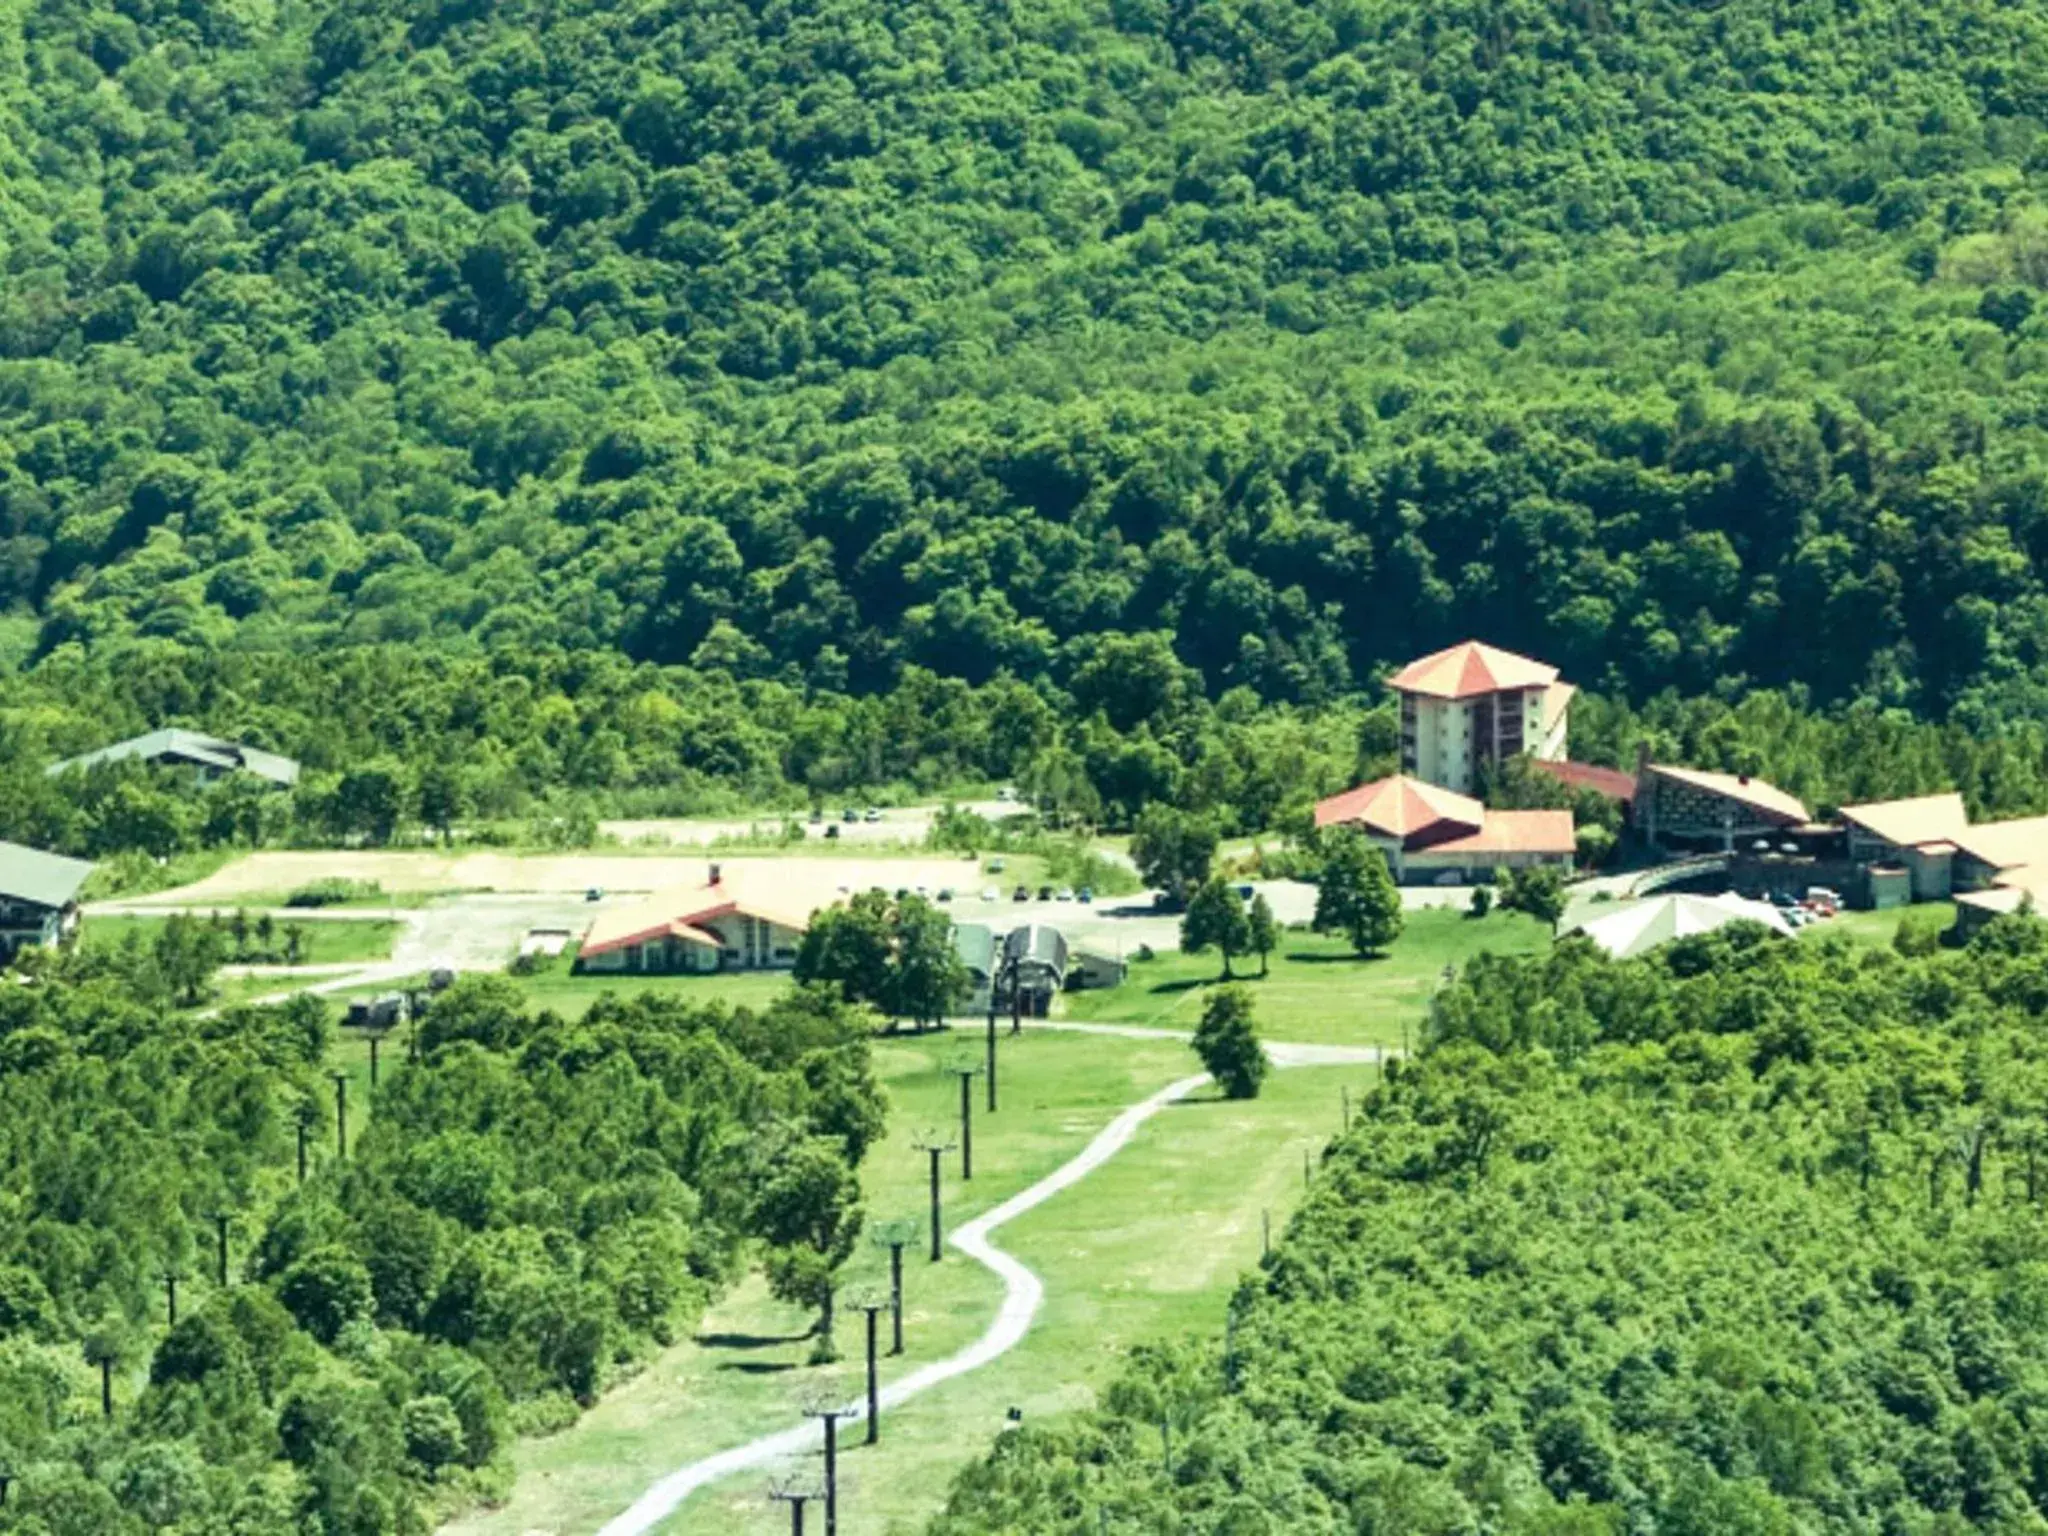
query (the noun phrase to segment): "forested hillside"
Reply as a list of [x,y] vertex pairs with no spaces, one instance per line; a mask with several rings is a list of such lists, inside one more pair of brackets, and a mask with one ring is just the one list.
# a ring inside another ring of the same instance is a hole
[[391,641],[525,658],[555,647],[864,694],[894,687],[905,665],[1073,691],[1106,634],[1165,632],[1202,689],[1314,704],[1366,682],[1373,667],[1472,630],[1552,656],[1583,682],[1626,693],[1746,680],[1995,721],[2036,700],[2048,547],[2036,293],[2048,274],[2048,216],[2038,211],[2048,20],[2023,5],[1669,0],[968,3],[316,3],[21,2],[0,17],[0,649],[24,659],[150,638],[205,650]]
[[2006,920],[1968,951],[1920,959],[1729,929],[1620,965],[1575,942],[1541,958],[1482,959],[1442,995],[1423,1058],[1392,1072],[1325,1160],[1308,1202],[1271,1258],[1240,1288],[1223,1338],[1137,1357],[1098,1412],[1012,1435],[961,1480],[934,1536],[1111,1531],[1442,1536],[1484,1530],[1523,1536],[1791,1536],[1791,1532],[2024,1532],[2048,1519],[2048,1417],[2044,1405],[2048,1072],[2037,1025],[2048,975],[2048,938],[2032,919]]
[[[707,1301],[747,1263],[764,1258],[790,1295],[809,1298],[860,1229],[856,1167],[881,1128],[882,1097],[869,1069],[869,1015],[805,993],[755,1013],[668,999],[602,1000],[576,1025],[527,1013],[509,982],[471,981],[444,995],[420,1033],[421,1062],[388,1076],[341,1162],[336,1150],[326,1011],[316,998],[204,1020],[150,1003],[147,958],[85,955],[68,958],[33,987],[0,987],[0,1466],[15,1482],[0,1527],[41,1536],[137,1536],[166,1531],[424,1533],[435,1509],[504,1487],[513,1433],[562,1425],[622,1371],[691,1327]],[[299,1126],[309,1128],[311,1177],[298,1181]]]

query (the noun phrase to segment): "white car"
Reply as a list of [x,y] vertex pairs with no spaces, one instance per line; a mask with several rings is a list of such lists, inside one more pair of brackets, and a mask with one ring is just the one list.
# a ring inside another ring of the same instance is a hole
[[979,893],[981,901],[993,903],[1000,900],[1000,894],[997,888],[993,886],[984,886]]

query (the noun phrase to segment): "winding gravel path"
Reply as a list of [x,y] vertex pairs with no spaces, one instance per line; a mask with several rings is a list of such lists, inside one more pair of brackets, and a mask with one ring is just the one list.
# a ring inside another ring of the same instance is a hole
[[[1205,1073],[1178,1080],[1120,1113],[1073,1158],[1052,1173],[954,1231],[949,1243],[996,1274],[1006,1287],[1003,1301],[988,1328],[967,1347],[883,1386],[878,1398],[889,1409],[949,1380],[990,1364],[1024,1339],[1044,1298],[1044,1284],[1035,1272],[989,1240],[999,1228],[1080,1181],[1125,1147],[1145,1121],[1209,1081]],[[806,1422],[683,1466],[657,1481],[631,1507],[602,1527],[598,1536],[644,1536],[670,1517],[691,1494],[732,1474],[805,1453],[823,1444],[818,1424]],[[1379,1048],[1268,1043],[1268,1053],[1276,1067],[1377,1063],[1385,1055]],[[1185,1032],[1131,1026],[1033,1022],[1032,1027],[1140,1038],[1185,1036]],[[847,1403],[843,1417],[856,1423],[866,1416],[863,1399]]]

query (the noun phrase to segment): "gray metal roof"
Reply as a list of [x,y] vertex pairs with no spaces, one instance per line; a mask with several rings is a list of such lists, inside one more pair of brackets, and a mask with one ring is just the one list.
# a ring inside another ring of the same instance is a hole
[[60,909],[71,903],[95,866],[91,863],[0,840],[0,896]]
[[1058,930],[1042,924],[1033,923],[1010,931],[1004,941],[1005,960],[1039,964],[1063,972],[1067,966],[1068,947],[1063,936]]
[[174,760],[194,762],[225,771],[243,770],[282,787],[297,783],[301,765],[286,757],[202,733],[179,728],[162,728],[52,765],[47,771],[52,777],[73,769],[87,769],[99,764],[135,759],[155,762]]
[[995,950],[995,940],[992,930],[988,926],[980,924],[956,924],[952,935],[956,953],[964,965],[978,977],[985,979],[992,975]]

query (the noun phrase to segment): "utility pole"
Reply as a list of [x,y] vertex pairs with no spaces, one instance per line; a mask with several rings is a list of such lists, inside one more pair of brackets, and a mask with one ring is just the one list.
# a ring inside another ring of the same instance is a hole
[[347,1157],[347,1073],[335,1072],[330,1074],[336,1089],[337,1138],[338,1160],[345,1162]]
[[216,1277],[218,1286],[224,1290],[229,1284],[229,1253],[230,1227],[234,1213],[224,1209],[209,1213],[216,1227]]
[[383,1031],[372,1030],[368,1035],[370,1058],[370,1085],[373,1090],[378,1086],[380,1074],[379,1061],[379,1049]]
[[0,1508],[5,1508],[11,1484],[17,1475],[9,1464],[0,1463]]
[[178,1319],[177,1306],[177,1287],[180,1276],[175,1268],[167,1268],[163,1275],[166,1293],[167,1328],[175,1328]]
[[865,1315],[865,1382],[867,1427],[866,1444],[873,1445],[879,1441],[880,1417],[878,1361],[878,1327],[880,1314],[890,1306],[889,1295],[878,1288],[862,1287],[848,1297],[848,1304]]
[[941,1158],[956,1145],[942,1131],[926,1130],[914,1142],[915,1149],[927,1155],[929,1162],[930,1236],[930,1262],[940,1262],[942,1253]]
[[806,1506],[822,1497],[822,1487],[799,1471],[777,1477],[770,1485],[768,1496],[772,1502],[786,1503],[791,1507],[791,1536],[804,1536]]
[[892,1356],[904,1353],[903,1325],[903,1252],[917,1235],[917,1222],[913,1219],[899,1218],[877,1224],[871,1231],[871,1241],[888,1251],[890,1258],[890,1303],[892,1315]]
[[948,1068],[959,1080],[961,1173],[962,1181],[972,1181],[972,1105],[971,1080],[985,1069],[970,1058],[963,1058]]
[[820,1383],[812,1390],[804,1410],[806,1415],[821,1420],[823,1432],[825,1536],[837,1536],[837,1424],[840,1419],[851,1416],[849,1408],[837,1390],[837,1383],[828,1380]]
[[985,1048],[986,1080],[986,1107],[990,1113],[996,1112],[998,1092],[997,1077],[996,988],[996,979],[991,977]]
[[297,1183],[302,1186],[306,1181],[308,1170],[308,1142],[312,1109],[310,1103],[301,1105],[296,1128],[297,1138]]

